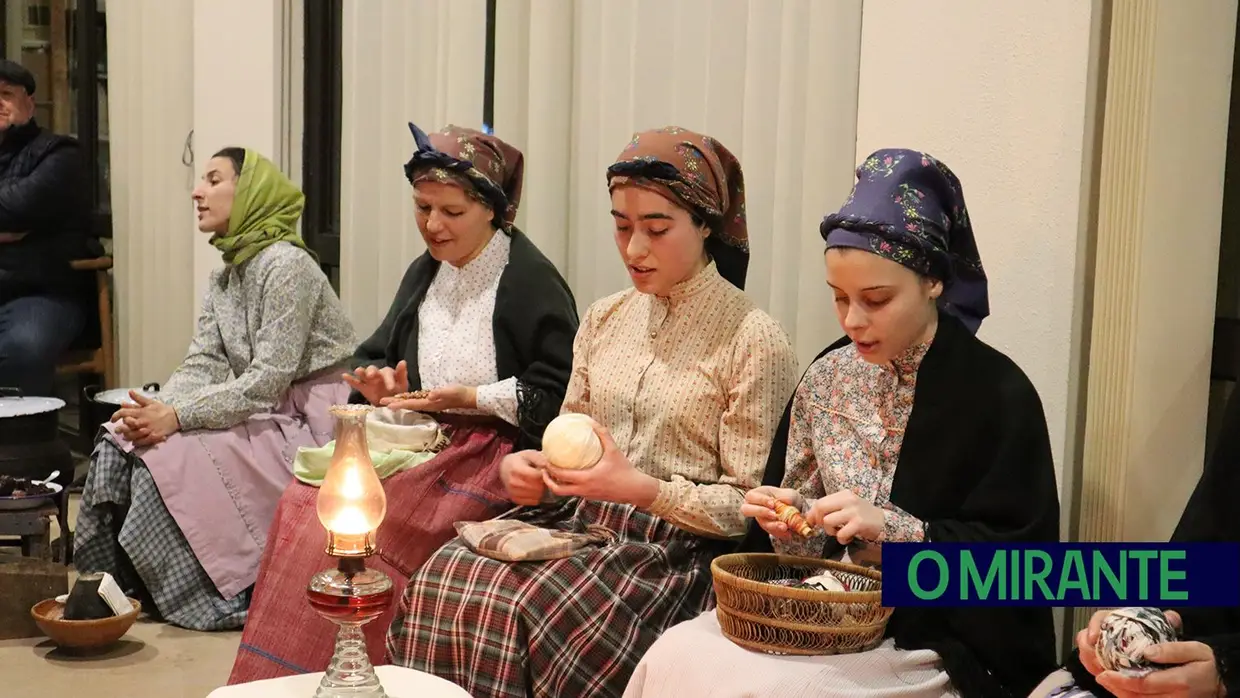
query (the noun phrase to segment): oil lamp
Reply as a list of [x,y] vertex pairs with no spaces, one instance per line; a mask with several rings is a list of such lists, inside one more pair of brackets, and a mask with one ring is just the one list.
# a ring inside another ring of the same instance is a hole
[[337,566],[321,571],[312,578],[307,589],[308,602],[317,613],[338,626],[334,653],[314,698],[363,697],[387,698],[368,656],[362,626],[382,614],[390,605],[393,595],[391,580],[382,571],[366,568],[365,559],[376,552],[375,534],[386,513],[386,497],[370,457],[366,436],[366,421],[372,408],[366,405],[339,405],[330,410],[335,420],[335,442],[333,456],[317,497],[317,516],[328,533],[327,554],[337,560]]

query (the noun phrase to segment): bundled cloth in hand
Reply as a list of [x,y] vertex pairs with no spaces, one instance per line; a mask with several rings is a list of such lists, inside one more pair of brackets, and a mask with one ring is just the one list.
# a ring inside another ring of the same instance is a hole
[[[421,464],[431,459],[449,443],[438,421],[422,413],[381,408],[371,411],[367,421],[367,443],[376,473],[381,480]],[[294,474],[299,481],[316,487],[320,486],[330,465],[335,445],[334,440],[318,448],[300,448],[294,463]]]
[[511,519],[494,519],[482,522],[456,522],[455,527],[463,543],[476,554],[498,560],[511,562],[549,560],[569,557],[586,546],[609,543],[616,540],[616,533],[602,526],[588,526],[585,533],[581,533],[537,527],[523,521]]

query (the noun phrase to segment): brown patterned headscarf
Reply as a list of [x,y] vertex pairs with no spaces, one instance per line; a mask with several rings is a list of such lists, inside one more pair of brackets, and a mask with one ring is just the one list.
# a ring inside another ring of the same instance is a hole
[[743,175],[739,162],[725,146],[712,138],[679,127],[669,126],[636,134],[607,172],[609,191],[625,184],[647,188],[692,211],[707,223],[712,232],[706,239],[707,251],[715,262],[719,273],[739,288],[744,288],[749,256]]
[[497,228],[509,234],[517,213],[523,185],[523,155],[521,151],[494,136],[472,129],[450,125],[438,132],[428,135],[412,123],[408,123],[415,140],[416,150],[404,167],[406,177],[412,186],[423,181],[434,181],[458,185],[470,196],[492,208],[494,215],[492,223]]

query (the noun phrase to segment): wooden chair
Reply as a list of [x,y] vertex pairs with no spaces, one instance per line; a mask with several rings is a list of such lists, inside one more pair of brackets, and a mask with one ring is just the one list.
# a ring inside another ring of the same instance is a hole
[[62,375],[94,375],[102,378],[103,389],[110,389],[116,387],[116,371],[115,350],[112,323],[111,279],[109,272],[113,265],[113,260],[108,255],[96,258],[72,261],[72,268],[79,272],[94,272],[96,280],[96,287],[99,321],[98,347],[86,349],[71,349],[62,360],[58,368],[58,373]]

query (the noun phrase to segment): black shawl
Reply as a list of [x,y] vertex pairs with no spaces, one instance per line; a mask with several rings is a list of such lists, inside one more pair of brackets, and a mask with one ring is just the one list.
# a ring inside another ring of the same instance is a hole
[[[519,229],[512,227],[509,261],[500,277],[493,320],[498,380],[517,377],[519,434],[516,449],[539,449],[544,428],[559,413],[571,372],[572,346],[579,323],[574,296],[559,271]],[[387,315],[375,332],[358,347],[351,365],[395,366],[402,358],[407,362],[410,390],[422,389],[418,368],[418,310],[441,264],[427,253],[414,260],[407,270]],[[354,390],[350,402],[366,401]]]
[[[1240,489],[1240,390],[1235,390],[1229,398],[1221,424],[1219,439],[1188,502],[1171,539],[1174,543],[1205,542],[1240,542],[1240,508],[1235,501]],[[1183,621],[1182,639],[1202,642],[1210,646],[1214,652],[1220,677],[1229,695],[1240,695],[1240,608],[1232,607],[1217,608],[1189,607],[1170,609],[1179,612]],[[1077,684],[1100,696],[1111,696],[1110,692],[1098,685],[1093,676],[1083,666],[1076,651],[1071,651],[1066,664]]]
[[[927,523],[929,542],[1058,542],[1060,513],[1053,459],[1042,404],[1034,386],[1015,362],[973,336],[957,318],[941,312],[937,333],[918,370],[914,405],[905,434],[892,489],[891,502]],[[1016,607],[976,608],[909,608],[895,609],[886,630],[900,648],[937,650],[953,683],[964,698],[1000,698],[1026,695],[1057,666],[1052,608]],[[763,485],[780,486],[783,480],[791,406],[789,401],[772,444]],[[772,552],[770,537],[753,523],[740,549],[747,552]],[[824,558],[839,553],[839,543],[830,538]],[[818,358],[850,342],[845,336],[822,352]]]

